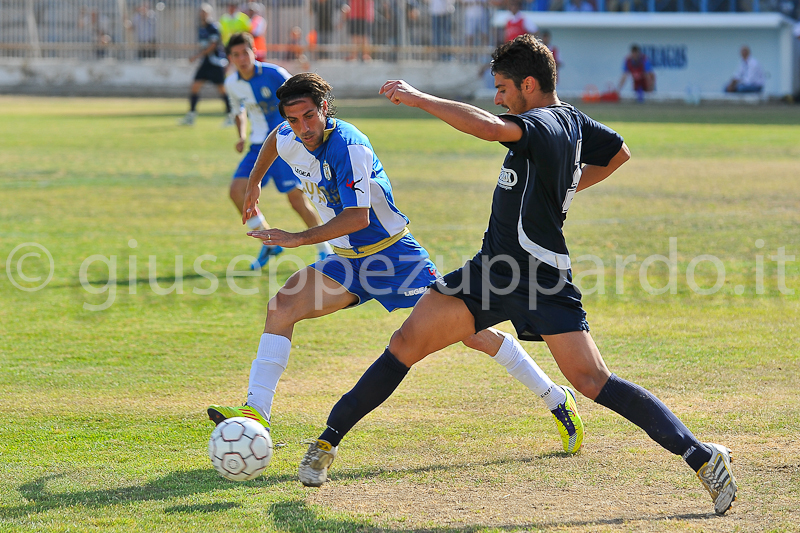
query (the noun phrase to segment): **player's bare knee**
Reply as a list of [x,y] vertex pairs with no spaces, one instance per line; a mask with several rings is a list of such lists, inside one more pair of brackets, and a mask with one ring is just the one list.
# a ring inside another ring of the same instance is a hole
[[410,351],[410,344],[403,332],[402,327],[394,332],[390,340],[388,347],[389,351],[402,363]]
[[588,373],[583,373],[576,375],[568,376],[569,381],[576,390],[589,399],[594,400],[599,394],[608,378]]
[[465,346],[474,350],[486,353],[488,348],[488,343],[482,338],[477,335],[473,335],[461,341]]
[[276,295],[271,298],[267,306],[267,316],[265,325],[267,329],[278,329],[292,326],[298,321],[294,307],[292,297],[279,291]]
[[472,335],[466,339],[462,340],[462,343],[469,348],[485,353],[491,356],[495,355],[502,344],[504,340],[503,334],[498,331],[491,328],[488,328]]

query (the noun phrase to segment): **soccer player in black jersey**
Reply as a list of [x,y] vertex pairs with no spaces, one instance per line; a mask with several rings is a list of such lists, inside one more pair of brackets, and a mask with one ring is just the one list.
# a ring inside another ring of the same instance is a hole
[[341,438],[363,417],[383,402],[397,387],[412,365],[429,355],[496,323],[511,320],[521,340],[544,340],[566,378],[585,396],[625,417],[670,452],[682,456],[712,496],[716,513],[723,514],[730,508],[737,489],[730,465],[730,449],[720,445],[700,442],[682,422],[652,393],[610,372],[590,334],[578,291],[572,282],[569,256],[561,228],[576,193],[605,179],[631,157],[620,135],[559,99],[555,91],[556,69],[552,54],[542,42],[526,34],[498,47],[493,54],[492,68],[497,92],[494,102],[509,111],[499,117],[476,107],[422,93],[403,81],[387,81],[379,91],[394,103],[422,109],[459,130],[487,141],[499,141],[508,149],[493,196],[491,215],[480,252],[462,268],[448,274],[422,297],[407,320],[393,335],[387,349],[331,411],[325,432],[308,449],[298,471],[303,484],[316,486],[324,482]]

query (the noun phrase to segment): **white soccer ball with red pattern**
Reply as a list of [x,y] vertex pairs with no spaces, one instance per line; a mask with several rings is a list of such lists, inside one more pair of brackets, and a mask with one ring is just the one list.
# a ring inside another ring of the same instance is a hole
[[225,419],[214,430],[209,441],[208,452],[212,465],[221,476],[232,481],[240,481],[249,480],[261,475],[269,463],[273,453],[273,446],[269,432],[263,425],[252,419],[241,417]]

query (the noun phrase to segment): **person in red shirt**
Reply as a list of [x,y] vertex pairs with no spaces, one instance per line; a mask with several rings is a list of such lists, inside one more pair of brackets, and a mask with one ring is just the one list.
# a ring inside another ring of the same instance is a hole
[[[343,6],[343,11],[347,17],[348,31],[351,37],[352,44],[357,46],[358,53],[361,60],[365,61],[372,60],[369,51],[370,38],[375,15],[374,0],[350,0],[349,5]],[[347,59],[351,60],[355,59],[355,54],[351,54]]]
[[262,15],[263,7],[260,3],[252,2],[248,4],[245,14],[250,18],[250,33],[253,37],[254,41],[254,49],[256,60],[261,61],[265,61],[267,48],[266,37],[267,24],[266,20]]
[[506,23],[505,30],[505,41],[509,42],[519,36],[526,34],[533,34],[538,31],[538,27],[524,17],[521,11],[522,5],[522,0],[509,0],[509,9],[512,14],[512,18]]
[[644,92],[652,92],[655,88],[655,77],[650,60],[641,52],[641,48],[635,44],[631,46],[631,52],[625,59],[623,67],[623,73],[618,86],[618,91],[621,91],[629,74],[632,78],[633,88],[637,95],[637,100],[641,102],[644,100]]

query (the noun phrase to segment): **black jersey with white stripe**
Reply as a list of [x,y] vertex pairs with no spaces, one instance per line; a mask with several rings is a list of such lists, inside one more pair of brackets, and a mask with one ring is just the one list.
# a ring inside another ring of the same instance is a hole
[[520,141],[503,143],[509,150],[504,161],[493,197],[491,216],[484,238],[482,252],[492,257],[507,255],[518,263],[525,273],[531,257],[561,270],[570,268],[569,254],[562,230],[564,221],[580,180],[582,165],[606,166],[622,147],[623,139],[619,134],[592,119],[569,104],[562,103],[546,107],[535,108],[519,115],[502,115],[519,125],[523,132]]

